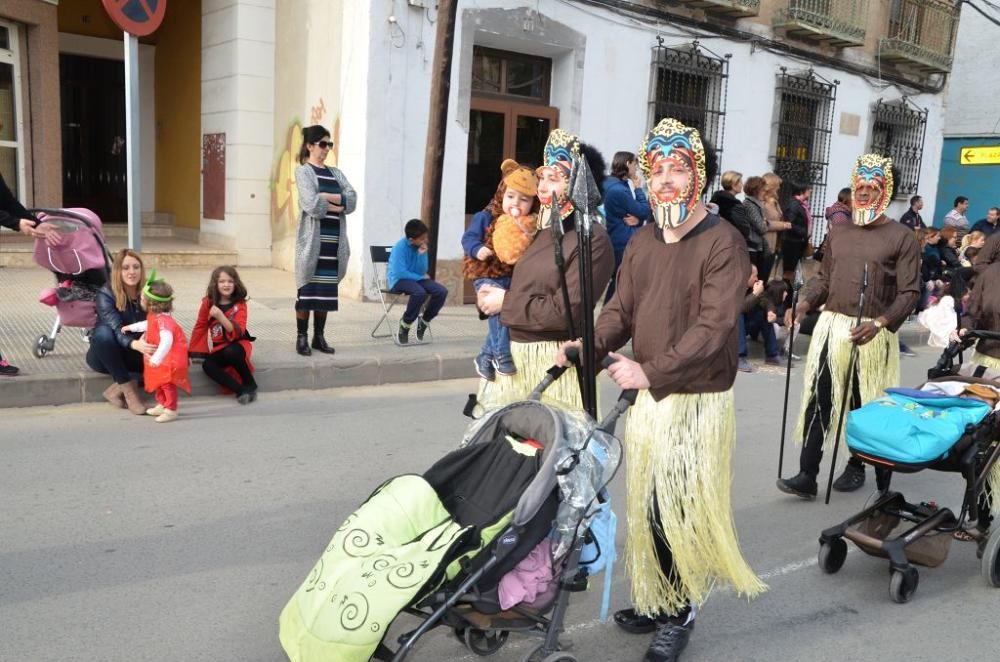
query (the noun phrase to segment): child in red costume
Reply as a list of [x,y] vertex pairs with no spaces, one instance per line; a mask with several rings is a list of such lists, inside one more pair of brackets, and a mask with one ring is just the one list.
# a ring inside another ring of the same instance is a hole
[[247,331],[247,291],[235,268],[228,266],[220,266],[213,271],[191,336],[190,351],[191,358],[204,358],[203,369],[210,378],[223,387],[223,392],[236,394],[239,404],[247,404],[257,399],[257,385],[252,374],[254,370],[251,360],[253,338]]
[[155,421],[159,423],[170,422],[177,419],[177,387],[181,388],[190,395],[191,389],[188,377],[188,347],[183,331],[171,315],[173,296],[172,287],[163,280],[155,280],[156,273],[153,269],[142,292],[141,305],[147,312],[147,320],[123,327],[123,332],[145,332],[145,341],[157,347],[152,356],[144,355],[144,383],[146,391],[155,393],[157,406],[146,410],[148,415],[156,416]]

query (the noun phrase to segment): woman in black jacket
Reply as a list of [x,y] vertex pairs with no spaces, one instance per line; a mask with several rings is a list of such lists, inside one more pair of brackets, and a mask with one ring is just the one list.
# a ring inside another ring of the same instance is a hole
[[718,215],[731,224],[741,233],[745,240],[749,238],[751,229],[743,215],[734,212],[743,203],[735,196],[743,191],[743,183],[742,174],[736,171],[725,171],[721,178],[722,189],[715,192],[709,202],[718,206]]
[[794,277],[795,271],[806,249],[809,238],[809,228],[811,221],[808,205],[811,194],[811,185],[807,183],[796,182],[791,185],[792,198],[785,206],[783,212],[785,220],[791,224],[791,229],[783,231],[781,239],[781,249],[783,276],[785,280],[790,282]]
[[139,334],[123,333],[122,327],[146,320],[146,314],[140,306],[141,289],[146,277],[141,255],[130,249],[123,249],[116,254],[113,262],[110,283],[99,290],[96,298],[98,322],[92,333],[86,360],[89,367],[97,372],[111,375],[113,382],[102,394],[115,407],[127,407],[132,414],[141,415],[146,411],[136,384],[129,373],[143,373],[143,354],[152,355],[156,347],[144,341]]

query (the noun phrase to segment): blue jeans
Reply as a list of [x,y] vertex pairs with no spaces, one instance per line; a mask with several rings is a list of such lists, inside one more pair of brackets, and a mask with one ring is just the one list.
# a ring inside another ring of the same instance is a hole
[[447,288],[434,280],[424,279],[419,281],[403,279],[395,283],[393,290],[407,294],[409,298],[407,306],[402,319],[403,323],[410,325],[415,321],[428,296],[430,300],[423,314],[424,321],[429,323],[438,313],[445,303],[448,292]]
[[763,334],[765,346],[765,353],[767,357],[774,357],[778,355],[778,347],[773,325],[767,321],[766,311],[760,307],[756,307],[749,313],[738,315],[738,329],[739,357],[746,357],[748,352],[747,343],[747,336],[756,337],[759,333]]
[[[488,317],[488,330],[480,354],[492,359],[501,360],[511,358],[510,339],[509,331],[501,322],[499,313]],[[478,292],[482,285],[488,284],[509,290],[511,280],[509,276],[500,278],[482,278],[474,280],[474,288]]]

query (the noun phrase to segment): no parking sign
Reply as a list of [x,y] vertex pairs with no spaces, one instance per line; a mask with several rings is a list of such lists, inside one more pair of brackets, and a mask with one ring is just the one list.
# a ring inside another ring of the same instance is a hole
[[161,24],[165,14],[167,0],[102,0],[103,5],[110,18],[123,30],[138,37],[146,36],[154,32]]

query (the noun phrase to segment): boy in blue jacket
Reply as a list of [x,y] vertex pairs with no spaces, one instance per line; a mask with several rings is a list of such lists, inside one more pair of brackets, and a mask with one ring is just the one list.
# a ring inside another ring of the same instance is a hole
[[[446,301],[448,291],[446,287],[429,278],[427,250],[428,238],[428,228],[420,219],[411,219],[405,226],[405,236],[398,241],[391,250],[388,265],[387,279],[390,289],[410,295],[408,304],[400,323],[398,338],[400,344],[407,344],[409,339],[409,330],[417,320],[417,340],[422,341],[430,322],[434,319]],[[422,316],[417,317],[429,296],[430,300]]]

